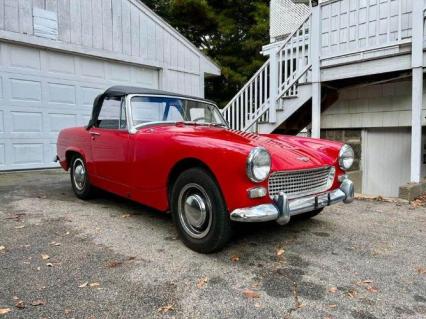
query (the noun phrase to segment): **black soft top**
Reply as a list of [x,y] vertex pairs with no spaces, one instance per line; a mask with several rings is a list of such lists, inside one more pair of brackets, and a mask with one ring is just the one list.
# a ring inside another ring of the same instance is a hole
[[123,97],[127,95],[135,94],[146,95],[161,95],[175,97],[180,97],[186,99],[192,99],[204,101],[208,103],[214,103],[214,102],[204,99],[197,97],[189,96],[166,91],[159,90],[139,87],[127,86],[113,86],[108,89],[102,94],[95,98],[91,118],[87,127],[88,129],[92,127],[96,122],[98,118],[104,99],[114,97],[119,98]]

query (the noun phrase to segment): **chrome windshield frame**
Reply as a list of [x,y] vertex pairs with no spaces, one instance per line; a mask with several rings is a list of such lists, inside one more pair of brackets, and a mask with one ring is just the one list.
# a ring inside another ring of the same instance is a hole
[[225,125],[223,126],[229,129],[229,125],[223,116],[216,104],[202,99],[190,98],[182,96],[175,96],[152,94],[128,94],[125,99],[126,109],[126,113],[128,128],[130,134],[135,134],[138,129],[151,126],[165,124],[173,125],[179,123],[189,124],[206,125],[210,125],[214,126],[214,123],[200,123],[189,121],[155,121],[143,123],[144,124],[134,125],[133,120],[132,112],[131,103],[132,98],[137,97],[158,97],[187,100],[192,101],[198,102],[210,105],[217,110],[220,117]]

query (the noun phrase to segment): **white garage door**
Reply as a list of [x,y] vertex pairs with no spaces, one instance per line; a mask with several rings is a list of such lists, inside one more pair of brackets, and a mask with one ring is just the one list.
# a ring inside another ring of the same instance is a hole
[[87,125],[89,119],[94,98],[108,87],[114,85],[132,85],[158,89],[159,77],[158,70],[140,67],[132,65],[91,58],[10,44],[0,43],[0,170],[40,168],[57,166],[52,161],[56,153],[56,140],[58,132],[62,129],[67,127]]

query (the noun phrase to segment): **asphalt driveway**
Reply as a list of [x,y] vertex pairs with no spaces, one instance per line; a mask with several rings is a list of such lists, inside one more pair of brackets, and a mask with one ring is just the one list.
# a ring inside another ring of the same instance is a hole
[[72,193],[68,175],[58,170],[0,174],[0,318],[248,318],[349,318],[360,319],[383,318],[426,318],[426,208],[412,208],[407,204],[388,203],[369,201],[357,201],[351,205],[340,205],[329,208],[321,215],[309,221],[295,223],[282,227],[273,224],[239,227],[236,237],[224,251],[211,255],[200,255],[186,248],[178,239],[170,217],[109,194],[103,194],[87,203],[76,199]]

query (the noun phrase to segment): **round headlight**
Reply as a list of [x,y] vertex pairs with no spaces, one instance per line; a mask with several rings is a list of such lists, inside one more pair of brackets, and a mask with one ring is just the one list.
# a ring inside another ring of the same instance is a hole
[[351,168],[354,162],[354,152],[351,146],[344,144],[339,153],[339,165],[342,170],[347,170]]
[[249,155],[247,161],[247,174],[250,179],[254,182],[261,182],[267,179],[269,175],[271,168],[271,159],[270,155],[266,149],[259,147],[252,149]]

